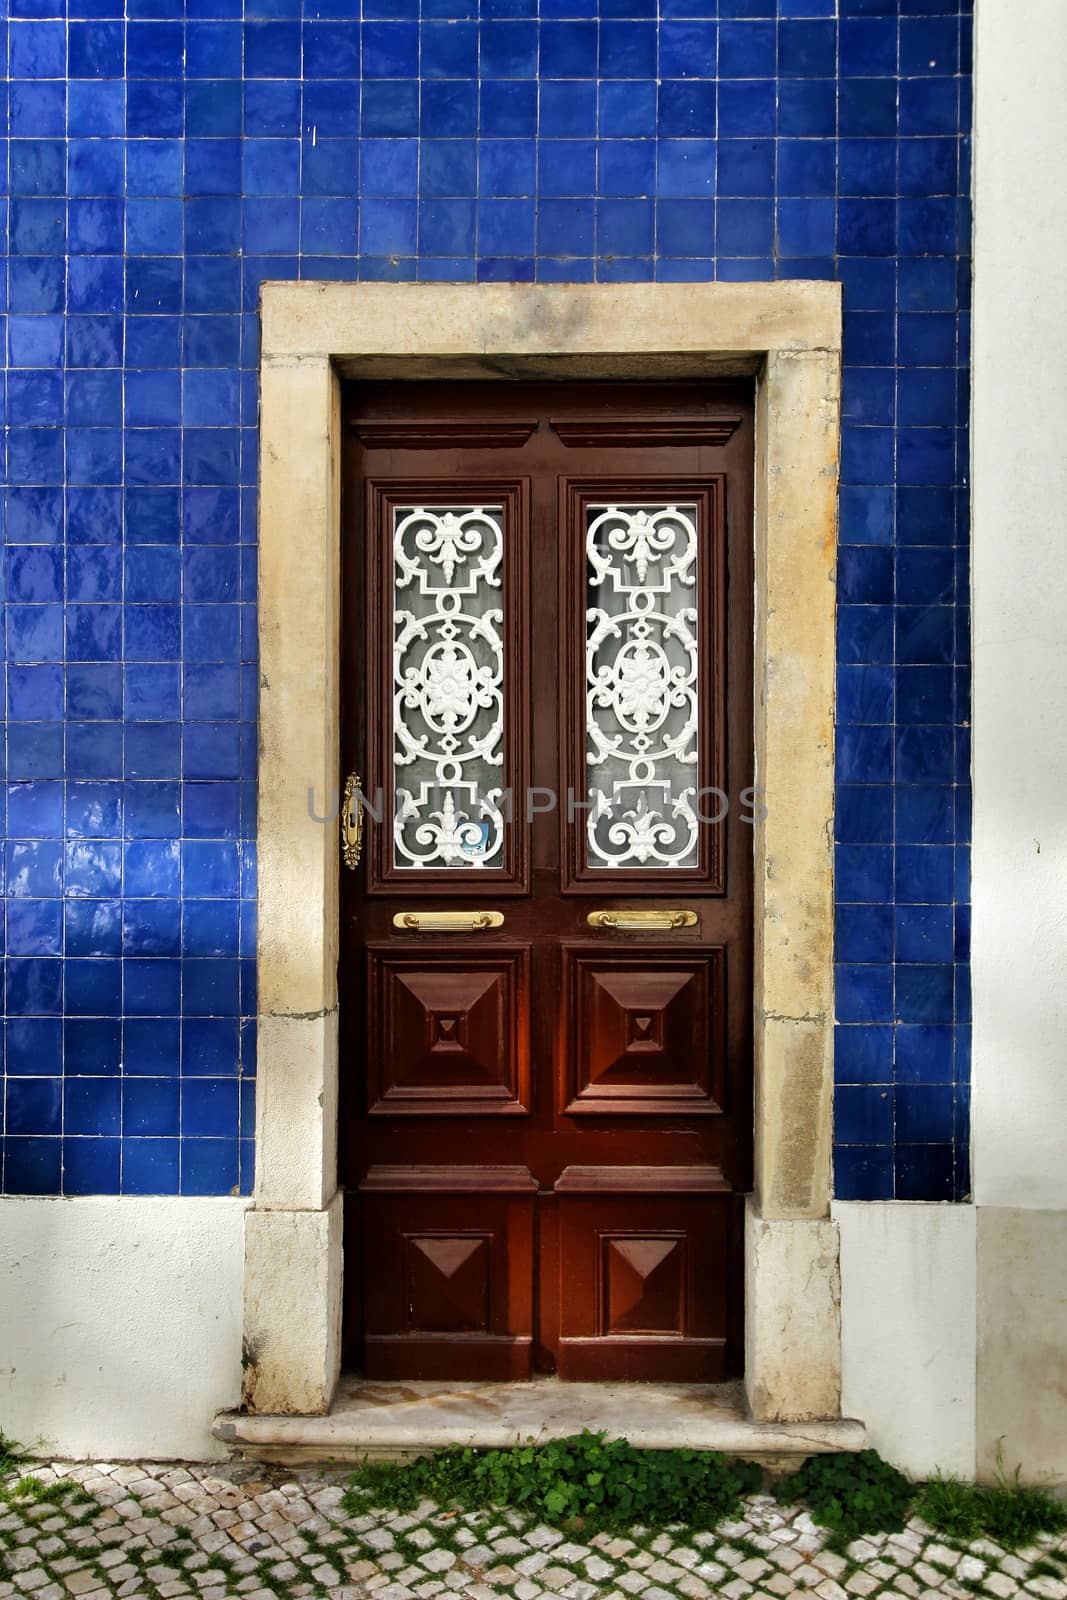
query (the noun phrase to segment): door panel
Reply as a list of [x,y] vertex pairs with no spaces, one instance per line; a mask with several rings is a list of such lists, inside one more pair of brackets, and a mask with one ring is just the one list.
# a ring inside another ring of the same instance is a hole
[[371,1167],[361,1185],[363,1227],[360,1251],[366,1306],[366,1371],[382,1378],[424,1374],[461,1379],[517,1379],[530,1377],[533,1315],[533,1208],[537,1183],[525,1166]]
[[708,1292],[708,1286],[726,1282],[728,1254],[729,1188],[716,1168],[641,1168],[568,1167],[555,1185],[560,1204],[560,1271],[568,1291],[562,1299],[559,1376],[583,1381],[606,1379],[621,1381],[653,1375],[668,1381],[715,1381],[726,1376],[727,1329],[724,1297]]
[[740,1325],[738,1201],[751,1183],[752,806],[742,796],[752,783],[752,403],[746,386],[457,383],[366,384],[345,392],[343,764],[367,794],[365,861],[342,879],[341,1032],[341,1160],[347,1198],[346,1361],[372,1375],[486,1378],[555,1371],[566,1377],[718,1379],[735,1363]]
[[489,949],[436,944],[411,950],[379,945],[368,948],[367,1114],[374,1116],[524,1115],[530,1103],[529,998],[530,946],[512,949],[496,945]]
[[642,946],[624,954],[609,946],[563,945],[564,1000],[567,1028],[562,1064],[562,1110],[569,1116],[604,1115],[638,1117],[721,1115],[724,1096],[724,952],[722,947]]

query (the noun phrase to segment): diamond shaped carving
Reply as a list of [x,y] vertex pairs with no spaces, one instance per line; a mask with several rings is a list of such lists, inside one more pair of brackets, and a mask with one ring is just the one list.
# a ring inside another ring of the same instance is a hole
[[425,1235],[405,1237],[405,1263],[407,1327],[410,1332],[470,1333],[487,1331],[489,1325],[490,1265],[490,1238],[485,1235],[467,1236]]
[[714,1114],[720,1111],[724,1070],[725,953],[721,947],[643,946],[639,948],[567,948],[564,953],[568,979],[566,989],[570,1017],[563,1103],[567,1113],[582,1115]]
[[667,1236],[603,1237],[602,1242],[603,1334],[646,1333],[681,1336],[685,1330],[685,1238],[676,1234]]

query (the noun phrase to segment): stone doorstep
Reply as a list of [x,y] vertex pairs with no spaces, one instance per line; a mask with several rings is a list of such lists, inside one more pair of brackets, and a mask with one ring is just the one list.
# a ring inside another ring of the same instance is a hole
[[507,1447],[535,1438],[541,1442],[589,1429],[627,1438],[635,1446],[656,1449],[691,1447],[756,1459],[773,1470],[785,1468],[812,1454],[864,1449],[866,1432],[860,1421],[839,1418],[783,1423],[759,1422],[749,1418],[741,1385],[563,1383],[551,1377],[528,1382],[479,1384],[429,1381],[373,1382],[343,1378],[329,1414],[317,1416],[221,1413],[213,1426],[214,1437],[247,1458],[284,1463],[400,1459],[447,1446]]

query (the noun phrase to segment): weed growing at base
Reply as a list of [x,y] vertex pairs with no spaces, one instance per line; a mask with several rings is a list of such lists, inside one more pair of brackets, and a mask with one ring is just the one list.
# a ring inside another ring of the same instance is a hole
[[833,1545],[843,1545],[866,1533],[900,1531],[904,1527],[916,1494],[916,1486],[872,1449],[856,1453],[836,1453],[810,1457],[797,1472],[774,1484],[773,1494],[781,1503],[806,1505],[813,1519],[831,1532]]
[[[532,1521],[589,1530],[657,1530],[677,1524],[708,1531],[737,1512],[743,1497],[762,1488],[763,1474],[755,1464],[699,1450],[646,1450],[587,1431],[566,1439],[499,1450],[445,1449],[408,1463],[366,1463],[352,1475],[343,1503],[350,1516],[375,1508],[410,1511],[425,1502],[471,1510],[508,1507]],[[978,1486],[943,1477],[918,1486],[872,1450],[812,1456],[798,1471],[770,1486],[779,1503],[802,1505],[831,1535],[831,1546],[840,1549],[866,1534],[900,1531],[915,1513],[957,1545],[985,1536],[1008,1550],[1027,1544],[1039,1534],[1067,1529],[1067,1506],[1041,1491],[1004,1477],[994,1486]]]
[[25,1459],[21,1446],[9,1438],[0,1429],[0,1483],[17,1471]]
[[1040,1489],[1021,1485],[1017,1471],[1013,1478],[1002,1474],[996,1483],[988,1486],[971,1484],[951,1478],[935,1478],[921,1488],[913,1508],[928,1524],[950,1538],[964,1543],[985,1536],[1006,1549],[1015,1549],[1030,1543],[1039,1532],[1053,1533],[1067,1529],[1067,1506]]
[[584,1529],[659,1528],[677,1523],[708,1530],[737,1510],[743,1497],[761,1487],[762,1474],[758,1466],[710,1452],[683,1449],[658,1451],[635,1448],[624,1440],[611,1440],[587,1431],[566,1439],[502,1450],[447,1449],[408,1464],[366,1464],[354,1474],[344,1504],[352,1514],[374,1506],[410,1510],[424,1500],[474,1510],[493,1505],[510,1507],[533,1518],[558,1525],[580,1520]]

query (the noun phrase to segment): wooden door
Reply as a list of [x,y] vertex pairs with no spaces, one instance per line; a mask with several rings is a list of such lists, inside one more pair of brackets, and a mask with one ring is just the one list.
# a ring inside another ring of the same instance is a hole
[[354,385],[345,395],[343,763],[367,796],[360,863],[342,874],[341,1040],[342,1170],[346,1188],[346,1361],[369,1376],[492,1379],[555,1371],[567,1378],[717,1380],[731,1367],[741,1330],[739,1198],[750,1186],[752,1138],[752,404],[749,386],[489,383]]

